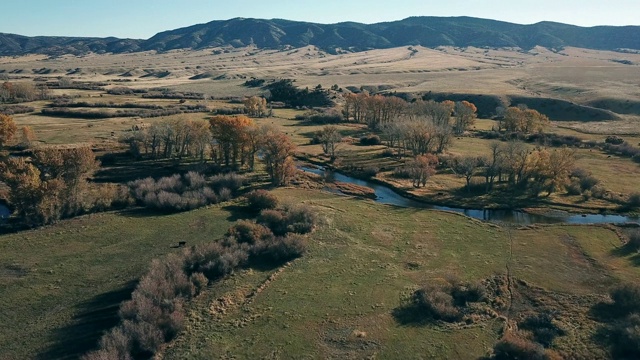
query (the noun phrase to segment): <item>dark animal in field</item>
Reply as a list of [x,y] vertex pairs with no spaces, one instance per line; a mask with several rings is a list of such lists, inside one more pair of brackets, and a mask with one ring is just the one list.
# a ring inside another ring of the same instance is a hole
[[178,243],[178,247],[182,247],[186,246],[186,241],[179,241]]

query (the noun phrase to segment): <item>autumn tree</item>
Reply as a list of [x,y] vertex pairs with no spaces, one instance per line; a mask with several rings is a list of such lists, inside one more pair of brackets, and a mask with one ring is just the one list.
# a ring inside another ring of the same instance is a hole
[[82,200],[88,195],[87,186],[87,178],[99,166],[91,150],[87,145],[74,148],[48,148],[38,149],[34,154],[33,161],[29,162],[24,158],[11,158],[0,165],[0,176],[9,188],[9,199],[18,216],[28,225],[40,225],[54,222],[65,216],[75,215],[84,210],[86,203]]
[[61,207],[63,214],[67,216],[74,215],[83,210],[85,205],[83,201],[83,196],[87,189],[88,184],[87,179],[99,166],[99,162],[95,159],[95,155],[88,145],[73,147],[50,147],[38,149],[34,153],[34,162],[41,172],[45,179],[58,179],[65,185],[59,188],[64,198],[64,201]]
[[4,147],[8,142],[12,140],[14,136],[17,131],[17,127],[12,117],[8,115],[0,114],[0,149]]
[[30,126],[25,126],[21,128],[21,141],[24,146],[29,147],[31,146],[33,142],[37,140],[37,136],[33,130]]
[[263,159],[266,165],[266,170],[270,177],[273,184],[277,186],[286,185],[294,175],[296,170],[292,157],[295,147],[290,138],[286,135],[272,129],[266,129],[262,136],[262,140],[260,144],[260,149],[263,155]]
[[249,118],[245,116],[214,116],[209,120],[211,128],[212,136],[216,143],[215,153],[218,154],[218,162],[224,162],[224,166],[231,166],[236,167],[239,160],[244,160],[243,155],[249,140],[248,132],[254,125],[253,121]]
[[248,97],[243,100],[244,108],[245,106],[245,111],[249,116],[256,117],[263,117],[267,115],[267,102],[265,98],[256,96],[251,96],[253,97]]
[[435,170],[438,160],[436,156],[432,154],[426,154],[417,156],[411,161],[407,165],[412,181],[413,186],[417,188],[426,186],[428,179],[435,174]]
[[510,132],[517,132],[526,134],[536,132],[543,131],[550,121],[546,116],[533,109],[528,109],[524,107],[509,107],[504,112],[503,119],[500,124],[500,127]]
[[318,132],[317,136],[322,146],[324,154],[335,158],[336,149],[342,138],[341,134],[336,126],[328,125]]
[[537,149],[529,155],[528,163],[531,168],[533,190],[537,193],[542,190],[546,191],[548,196],[559,189],[563,188],[569,182],[571,173],[574,168],[575,162],[575,150],[565,147],[558,149]]
[[454,110],[455,118],[455,122],[454,127],[455,133],[459,135],[464,133],[465,130],[474,123],[477,116],[477,109],[475,105],[467,101],[462,101],[460,102],[456,102]]

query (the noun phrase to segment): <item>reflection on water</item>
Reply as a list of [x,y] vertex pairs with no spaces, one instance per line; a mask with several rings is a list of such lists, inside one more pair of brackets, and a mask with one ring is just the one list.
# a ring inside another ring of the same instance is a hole
[[431,205],[407,198],[397,193],[390,188],[386,186],[364,180],[354,178],[337,172],[326,171],[322,168],[299,167],[301,170],[323,176],[328,182],[335,181],[349,183],[369,187],[375,190],[376,202],[383,204],[387,204],[402,207],[421,208],[456,212],[465,214],[470,217],[486,221],[507,223],[521,225],[566,223],[573,224],[615,223],[638,222],[639,218],[633,218],[621,215],[602,215],[598,214],[580,215],[571,215],[555,217],[526,213],[522,211],[514,210],[472,209],[465,209],[452,207]]

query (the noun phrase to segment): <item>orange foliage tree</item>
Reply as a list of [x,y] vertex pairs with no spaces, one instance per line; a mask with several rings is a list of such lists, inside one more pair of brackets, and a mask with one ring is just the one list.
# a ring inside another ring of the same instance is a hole
[[212,136],[215,141],[215,145],[212,153],[214,158],[218,163],[224,163],[225,166],[231,166],[236,167],[240,159],[244,165],[246,157],[248,147],[250,147],[252,138],[250,132],[255,126],[253,121],[245,116],[242,115],[238,116],[214,116],[209,121],[210,123]]
[[474,123],[477,116],[477,109],[475,105],[467,101],[455,102],[455,122],[454,127],[455,133],[459,135],[464,133],[465,130]]
[[266,165],[266,169],[274,185],[279,186],[287,184],[295,174],[296,170],[292,157],[295,149],[295,145],[287,135],[272,129],[264,129],[259,149],[263,152],[263,159]]
[[8,115],[0,114],[0,148],[5,147],[6,143],[12,140],[14,136],[17,131],[17,127],[12,117]]

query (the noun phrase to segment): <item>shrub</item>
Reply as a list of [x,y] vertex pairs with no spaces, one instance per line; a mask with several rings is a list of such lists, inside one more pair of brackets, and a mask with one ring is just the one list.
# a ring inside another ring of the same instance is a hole
[[305,238],[298,234],[288,234],[283,237],[275,237],[256,245],[253,250],[255,256],[259,257],[260,261],[275,264],[283,263],[300,257],[306,252],[307,247],[307,243]]
[[451,293],[456,305],[461,306],[465,306],[469,303],[484,301],[486,298],[486,289],[480,282],[468,283],[457,282],[452,285]]
[[617,136],[612,135],[606,137],[605,142],[606,144],[619,145],[624,143],[624,139],[621,138]]
[[452,322],[457,321],[461,318],[461,313],[455,305],[453,296],[450,293],[448,286],[428,285],[414,292],[412,299],[414,304],[426,315],[438,320],[440,320]]
[[270,209],[275,209],[278,205],[278,198],[274,195],[265,190],[254,190],[245,196],[248,202],[249,208],[253,211],[259,212],[263,210]]
[[246,220],[240,220],[226,232],[226,236],[234,238],[239,243],[255,244],[263,241],[267,241],[272,239],[274,235],[270,229],[261,224]]
[[228,188],[223,188],[219,191],[218,196],[219,201],[223,202],[228,201],[233,198],[233,191]]
[[244,177],[235,173],[227,173],[229,174],[218,175],[214,176],[210,181],[210,185],[215,191],[220,192],[223,188],[227,188],[234,194],[244,185],[245,179]]
[[267,227],[277,236],[283,236],[290,232],[301,234],[305,234],[311,232],[315,226],[319,221],[318,216],[314,210],[310,207],[305,205],[297,205],[295,206],[289,206],[282,210],[263,210],[257,220],[258,223]]
[[405,166],[401,166],[394,169],[392,173],[392,176],[396,178],[403,179],[411,179],[412,177],[412,173],[410,168]]
[[392,149],[391,148],[388,148],[384,149],[380,156],[383,157],[394,157],[394,153]]
[[632,193],[629,197],[628,202],[627,202],[630,207],[635,208],[640,208],[640,193]]
[[493,351],[494,353],[492,358],[498,360],[526,359],[529,360],[540,360],[547,359],[544,349],[541,345],[532,342],[522,337],[511,334],[507,334],[494,346]]
[[597,185],[599,184],[599,180],[596,178],[592,176],[588,175],[581,178],[580,179],[580,187],[582,191],[591,190]]
[[217,195],[211,188],[206,186],[206,182],[203,176],[195,172],[189,172],[183,176],[177,175],[166,177],[156,180],[149,178],[134,181],[129,183],[130,194],[139,204],[149,208],[165,211],[182,211],[195,209],[207,205],[230,199],[232,192],[221,189]]
[[564,330],[558,327],[553,321],[553,317],[546,313],[530,316],[518,325],[522,329],[530,331],[536,341],[546,347],[550,347],[554,339],[558,336],[562,336],[566,334]]
[[193,284],[195,291],[195,295],[199,294],[206,288],[208,284],[208,280],[206,276],[202,273],[200,272],[196,272],[198,273],[193,273],[189,278],[190,282]]
[[582,193],[582,189],[579,182],[577,181],[572,181],[565,186],[568,194],[571,195],[579,195]]
[[640,250],[640,229],[634,229],[629,232],[628,237],[628,246],[635,250]]
[[362,172],[362,175],[368,178],[372,178],[376,176],[379,172],[380,170],[379,168],[370,166],[371,167],[365,167]]
[[382,142],[379,136],[374,134],[372,134],[360,138],[360,144],[364,146],[371,146],[380,145]]
[[287,228],[288,232],[292,232],[302,234],[310,233],[319,221],[317,213],[310,207],[306,205],[297,205],[293,206],[285,207],[285,216],[287,223]]
[[636,284],[623,284],[625,285],[618,286],[614,288],[610,291],[610,295],[613,301],[616,308],[626,313],[640,312],[640,285]]

